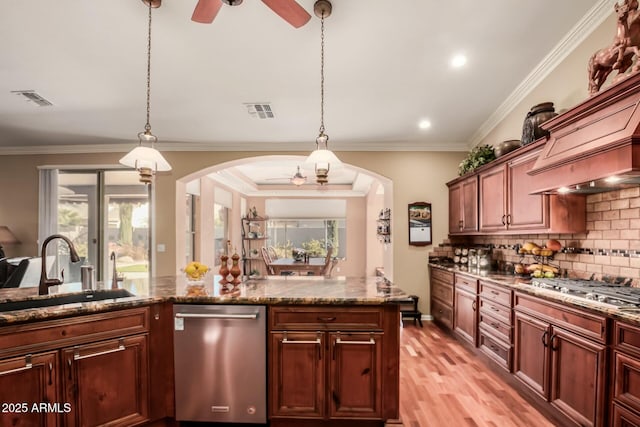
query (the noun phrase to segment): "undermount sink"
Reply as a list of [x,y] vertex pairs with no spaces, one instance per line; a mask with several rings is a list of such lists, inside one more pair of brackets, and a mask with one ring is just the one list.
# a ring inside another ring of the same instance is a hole
[[130,297],[135,295],[124,289],[108,289],[106,290],[95,290],[82,293],[59,295],[48,298],[36,299],[17,301],[0,302],[0,312],[37,308],[76,303],[80,303],[120,298]]

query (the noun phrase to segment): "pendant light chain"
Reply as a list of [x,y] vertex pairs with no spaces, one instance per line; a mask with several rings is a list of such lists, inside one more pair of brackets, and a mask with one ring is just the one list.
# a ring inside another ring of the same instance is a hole
[[149,2],[148,15],[148,36],[147,43],[148,41],[147,50],[147,82],[146,103],[147,101],[146,110],[146,120],[145,131],[151,131],[150,118],[150,89],[151,61],[151,33],[152,15],[152,11],[151,2]]
[[321,122],[319,130],[319,135],[324,135],[324,129],[325,131],[324,122],[324,18],[325,12],[324,14],[324,10],[321,17]]

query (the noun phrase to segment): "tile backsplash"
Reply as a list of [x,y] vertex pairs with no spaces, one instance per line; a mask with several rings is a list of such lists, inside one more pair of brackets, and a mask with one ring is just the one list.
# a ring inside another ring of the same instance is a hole
[[[588,195],[586,201],[587,216],[586,233],[576,234],[538,234],[453,237],[435,249],[430,256],[453,256],[453,247],[466,246],[493,246],[493,259],[502,263],[520,263],[523,256],[516,253],[516,247],[530,241],[542,246],[549,239],[557,239],[563,246],[563,250],[555,255],[551,263],[561,268],[570,277],[612,281],[613,280],[629,279],[632,286],[640,287],[640,186],[608,192]],[[526,254],[523,263],[534,263],[533,257]]]

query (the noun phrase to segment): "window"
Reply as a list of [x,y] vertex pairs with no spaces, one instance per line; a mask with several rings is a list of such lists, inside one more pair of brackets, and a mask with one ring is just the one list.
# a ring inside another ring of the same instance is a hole
[[221,204],[214,203],[214,249],[216,264],[218,264],[221,255],[225,253],[227,249],[226,246],[229,239],[229,229],[228,225],[229,209]]
[[186,236],[185,243],[186,241],[185,254],[185,265],[192,261],[196,260],[195,248],[196,248],[196,196],[192,194],[187,194],[185,202],[186,214],[185,216],[186,220]]
[[346,249],[346,222],[345,218],[335,219],[270,219],[267,226],[271,243],[280,257],[292,257],[292,248],[302,248],[313,257],[325,257],[328,247],[333,247],[333,256],[345,259]]

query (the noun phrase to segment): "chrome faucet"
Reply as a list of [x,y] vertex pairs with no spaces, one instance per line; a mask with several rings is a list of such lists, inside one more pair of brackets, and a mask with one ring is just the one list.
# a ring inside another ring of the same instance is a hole
[[47,295],[49,286],[56,286],[62,284],[64,279],[64,271],[61,272],[62,280],[56,278],[51,280],[47,278],[46,248],[49,242],[55,239],[61,239],[65,241],[69,247],[70,251],[70,258],[71,262],[79,262],[80,259],[70,239],[65,236],[59,234],[55,234],[46,238],[42,244],[41,255],[41,274],[39,284],[39,295]]
[[110,259],[113,263],[112,280],[112,284],[111,288],[114,289],[118,289],[118,282],[119,282],[123,281],[123,277],[119,277],[117,272],[116,265],[116,255],[114,251],[112,251],[110,255]]

